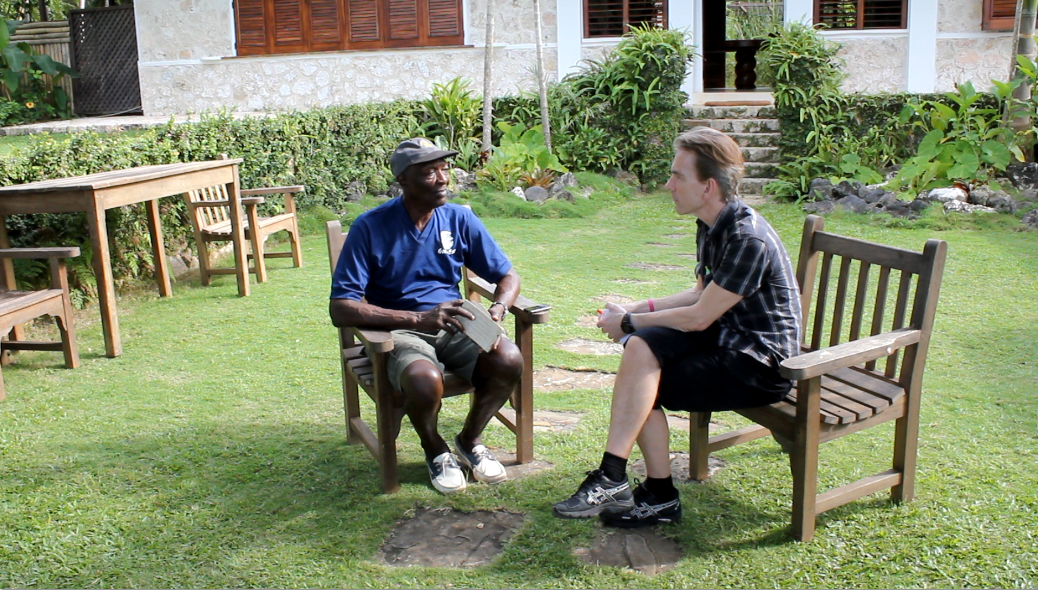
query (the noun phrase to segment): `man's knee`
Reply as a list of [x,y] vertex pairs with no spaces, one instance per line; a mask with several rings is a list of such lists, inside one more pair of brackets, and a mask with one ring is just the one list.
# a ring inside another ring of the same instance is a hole
[[653,370],[659,370],[660,364],[655,354],[647,342],[635,334],[630,337],[627,341],[623,352],[622,359],[622,363]]
[[442,388],[443,378],[441,373],[437,367],[428,361],[415,361],[406,366],[401,375],[400,382],[401,388],[406,396],[429,401],[438,401],[442,396]]
[[480,372],[484,378],[510,382],[518,382],[524,367],[524,362],[521,352],[513,342],[502,338],[497,348],[489,353],[481,355],[479,364]]

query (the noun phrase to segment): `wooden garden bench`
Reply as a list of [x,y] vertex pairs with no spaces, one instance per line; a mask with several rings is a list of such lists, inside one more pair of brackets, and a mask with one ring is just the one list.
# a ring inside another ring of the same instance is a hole
[[[793,478],[792,533],[800,541],[813,539],[817,514],[890,487],[893,501],[909,501],[913,497],[922,377],[934,319],[947,248],[945,241],[928,239],[921,253],[823,232],[823,218],[811,215],[805,221],[797,277],[801,289],[805,330],[811,332],[799,355],[781,363],[781,374],[797,383],[785,400],[768,406],[737,411],[757,424],[710,438],[708,431],[710,413],[692,413],[690,475],[699,481],[707,477],[707,454],[771,434],[789,454]],[[820,494],[816,493],[820,444],[895,419],[892,468]]]
[[[381,465],[382,488],[385,493],[395,493],[399,487],[396,441],[404,414],[403,394],[390,386],[387,369],[387,353],[393,349],[392,335],[389,331],[343,327],[338,329],[346,423],[349,444],[363,443]],[[538,304],[520,295],[509,310],[515,319],[515,342],[524,358],[523,372],[510,400],[515,416],[514,420],[498,412],[495,417],[516,435],[516,459],[519,464],[533,461],[533,325],[546,323],[550,315],[547,311],[533,313],[527,311]],[[478,302],[484,297],[493,300],[496,285],[487,282],[465,269],[464,276],[464,294],[467,299]],[[346,237],[339,221],[328,221],[327,228],[330,267],[333,274]],[[449,371],[444,376],[444,398],[472,392],[473,388],[469,382]],[[377,436],[361,416],[359,389],[363,389],[375,403]]]
[[[3,340],[0,344],[0,349],[4,352],[19,350],[62,350],[67,368],[76,368],[80,365],[66,269],[64,258],[80,256],[79,247],[41,247],[37,248],[0,248],[0,258],[13,259],[49,259],[51,271],[51,288],[32,291],[19,291],[10,285],[0,288],[0,338],[7,338],[14,328],[43,315],[49,315],[55,318],[60,335],[60,341]],[[0,374],[0,400],[5,399],[5,388]]]

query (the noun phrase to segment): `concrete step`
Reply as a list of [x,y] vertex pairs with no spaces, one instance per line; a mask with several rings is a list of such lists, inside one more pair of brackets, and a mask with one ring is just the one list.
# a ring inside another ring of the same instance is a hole
[[691,117],[699,119],[727,119],[750,118],[774,118],[777,112],[774,106],[694,106],[689,109]]
[[726,133],[759,133],[776,132],[780,131],[778,119],[686,119],[682,122],[686,128],[690,128],[698,126],[708,126]]
[[744,171],[744,175],[749,178],[775,178],[778,176],[779,172],[777,165],[772,163],[745,162]]
[[752,162],[757,163],[775,163],[779,162],[779,148],[775,147],[742,147],[741,150],[744,160],[748,163]]
[[777,179],[774,178],[760,178],[744,177],[740,183],[739,188],[740,195],[760,195],[764,194],[763,187],[767,184]]
[[741,147],[777,147],[781,134],[779,133],[730,133],[729,136],[733,138]]

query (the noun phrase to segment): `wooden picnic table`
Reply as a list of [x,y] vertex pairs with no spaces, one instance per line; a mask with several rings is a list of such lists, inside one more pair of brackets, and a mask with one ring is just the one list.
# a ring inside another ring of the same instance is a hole
[[[217,185],[226,185],[230,200],[234,254],[237,268],[238,294],[243,297],[249,294],[248,269],[245,258],[238,169],[241,159],[223,160],[146,166],[4,187],[0,187],[0,248],[10,247],[6,224],[7,215],[19,214],[85,212],[93,254],[93,268],[96,276],[99,303],[107,357],[116,357],[122,353],[116,309],[116,302],[105,213],[109,209],[137,203],[145,203],[160,296],[171,296],[171,284],[168,264],[165,254],[158,203],[159,198],[183,194],[190,190]],[[10,260],[2,260],[2,278],[9,289],[15,286],[14,270]],[[12,339],[22,339],[21,330],[11,333]]]

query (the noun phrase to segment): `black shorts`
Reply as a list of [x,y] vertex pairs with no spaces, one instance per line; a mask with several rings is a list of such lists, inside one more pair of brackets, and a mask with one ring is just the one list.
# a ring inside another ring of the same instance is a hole
[[661,407],[675,411],[706,412],[733,410],[767,405],[780,401],[791,390],[792,382],[781,377],[777,369],[769,366],[742,352],[718,346],[719,327],[715,324],[705,331],[685,332],[671,328],[653,327],[638,330],[632,335],[646,342],[660,363],[662,372],[655,408]]

